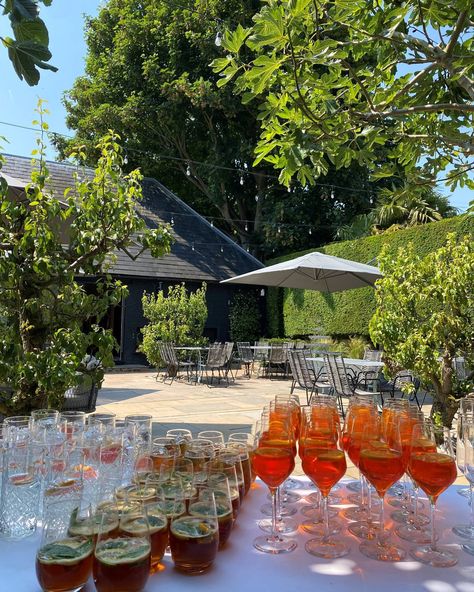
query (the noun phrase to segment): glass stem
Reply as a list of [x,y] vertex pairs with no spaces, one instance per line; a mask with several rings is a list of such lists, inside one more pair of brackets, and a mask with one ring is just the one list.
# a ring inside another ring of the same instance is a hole
[[370,484],[367,482],[367,521],[370,525],[371,520],[372,504],[372,496],[370,488]]
[[474,528],[474,489],[473,484],[470,480],[469,486],[470,500],[470,527],[472,531]]
[[271,495],[272,511],[272,532],[271,537],[273,540],[277,540],[279,538],[277,530],[277,488],[271,486],[270,491]]
[[325,533],[323,538],[323,542],[329,541],[328,540],[330,536],[329,517],[328,499],[328,495],[324,495],[322,498],[323,504],[324,519],[325,527]]
[[413,509],[414,517],[413,516],[415,528],[416,527],[418,526],[418,488],[414,483],[413,494]]
[[280,485],[276,490],[276,520],[281,523],[282,517],[282,507],[281,490]]
[[365,507],[365,488],[366,482],[364,477],[362,473],[359,470],[359,477],[361,486],[360,495],[360,505],[361,509]]
[[378,544],[383,547],[384,542],[385,522],[384,500],[384,495],[379,495],[381,503],[380,514],[380,521],[378,537]]
[[432,551],[437,551],[436,537],[435,526],[435,503],[431,498],[430,500],[430,510],[431,532],[431,547]]

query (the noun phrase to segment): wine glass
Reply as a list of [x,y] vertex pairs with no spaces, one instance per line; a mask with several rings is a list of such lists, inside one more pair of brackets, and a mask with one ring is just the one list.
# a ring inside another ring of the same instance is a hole
[[[471,417],[470,421],[465,421],[463,425],[463,430],[465,453],[465,475],[469,482],[470,490],[471,520],[471,528],[473,523],[474,507],[474,497],[473,493],[474,485],[474,422]],[[474,555],[474,544],[467,542],[461,546],[467,553]]]
[[410,474],[417,485],[423,490],[430,500],[431,538],[431,543],[427,545],[416,547],[410,551],[410,555],[415,559],[427,564],[437,567],[449,567],[455,565],[458,561],[456,554],[446,547],[438,546],[435,528],[435,508],[438,497],[443,492],[455,481],[457,473],[450,431],[446,428],[436,426],[431,422],[425,422],[425,426],[416,426],[413,431],[412,442],[409,464]]
[[349,548],[343,541],[334,537],[332,527],[330,527],[328,507],[328,496],[333,486],[342,478],[346,470],[346,461],[344,452],[340,447],[338,430],[335,425],[328,424],[329,431],[325,436],[306,443],[302,459],[302,466],[305,473],[319,489],[323,498],[324,530],[322,538],[313,538],[306,542],[305,549],[308,553],[320,557],[331,559],[342,557],[348,554]]
[[377,422],[374,426],[366,426],[363,432],[360,447],[359,468],[366,478],[374,487],[381,501],[380,514],[380,522],[376,540],[367,540],[360,543],[359,550],[368,557],[382,561],[402,561],[405,556],[405,551],[392,543],[388,534],[385,530],[384,499],[387,490],[401,478],[405,471],[400,435],[396,428],[390,429],[390,442],[383,437],[382,422]]
[[453,532],[470,542],[474,542],[474,458],[473,447],[474,413],[467,412],[459,415],[458,422],[458,436],[456,446],[456,457],[459,465],[459,457],[458,450],[462,447],[462,471],[469,483],[470,503],[470,519],[469,524],[457,526],[453,527]]
[[276,490],[292,472],[295,464],[291,428],[288,423],[278,421],[277,424],[269,424],[267,430],[262,430],[258,437],[258,444],[253,454],[252,461],[252,467],[259,478],[269,487],[272,503],[272,531],[270,535],[257,537],[254,541],[254,547],[260,551],[275,554],[290,552],[297,547],[296,541],[282,538],[277,531],[277,507]]

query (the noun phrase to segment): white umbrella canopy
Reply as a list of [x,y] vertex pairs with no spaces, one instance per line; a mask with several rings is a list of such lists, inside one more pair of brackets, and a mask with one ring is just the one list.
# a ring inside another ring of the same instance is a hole
[[317,252],[313,252],[303,256],[221,281],[221,283],[246,284],[317,290],[323,292],[336,292],[364,287],[373,286],[375,281],[382,276],[378,268],[368,265]]

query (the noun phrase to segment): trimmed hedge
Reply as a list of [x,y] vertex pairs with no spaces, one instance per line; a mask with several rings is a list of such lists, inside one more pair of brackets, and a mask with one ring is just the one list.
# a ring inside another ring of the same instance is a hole
[[[326,334],[334,336],[360,335],[368,336],[368,323],[375,311],[374,290],[370,287],[329,294],[308,290],[272,288],[267,290],[267,320],[268,334],[273,337],[280,336],[307,335],[313,333],[318,325],[322,325]],[[470,234],[474,239],[474,215],[463,215],[386,234],[377,235],[351,241],[332,243],[319,248],[294,253],[266,262],[269,265],[288,260],[316,250],[331,255],[364,263],[377,265],[373,260],[377,257],[384,244],[388,244],[391,251],[395,252],[409,242],[414,242],[420,255],[424,256],[442,245],[448,233],[454,232],[460,235]]]

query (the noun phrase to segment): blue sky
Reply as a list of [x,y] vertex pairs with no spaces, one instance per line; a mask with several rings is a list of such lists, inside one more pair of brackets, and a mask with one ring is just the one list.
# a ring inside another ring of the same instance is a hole
[[[41,6],[41,15],[48,27],[50,35],[50,48],[53,54],[51,63],[60,68],[58,72],[41,71],[41,79],[39,85],[32,88],[18,79],[6,54],[6,50],[0,44],[0,78],[2,91],[0,95],[0,135],[8,139],[9,143],[4,141],[0,142],[4,152],[28,157],[35,146],[35,132],[6,125],[11,124],[31,127],[31,121],[36,118],[34,111],[39,97],[47,101],[47,107],[50,111],[48,122],[51,130],[61,133],[70,134],[65,124],[66,113],[61,101],[64,92],[72,87],[74,80],[83,73],[86,50],[84,39],[84,15],[95,15],[101,3],[99,0],[55,0],[50,7]],[[451,195],[447,188],[439,187],[450,199],[451,203],[461,211],[465,211],[469,203],[474,197],[473,193],[467,189],[459,189]],[[0,35],[11,35],[7,19],[0,16]],[[54,159],[55,153],[51,147],[48,151],[48,158]]]

